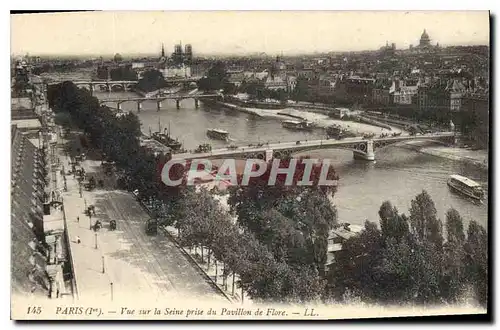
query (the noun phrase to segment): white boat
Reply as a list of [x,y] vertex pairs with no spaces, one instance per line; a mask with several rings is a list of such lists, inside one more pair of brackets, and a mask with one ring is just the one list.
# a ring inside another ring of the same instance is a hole
[[484,192],[480,184],[470,179],[460,175],[451,175],[447,183],[449,187],[467,196],[476,200],[482,201],[484,197]]
[[282,122],[282,127],[289,129],[296,130],[312,130],[312,126],[310,122],[306,121],[286,120]]
[[211,138],[220,140],[227,141],[229,140],[229,134],[227,131],[219,129],[208,129],[207,132],[207,136]]

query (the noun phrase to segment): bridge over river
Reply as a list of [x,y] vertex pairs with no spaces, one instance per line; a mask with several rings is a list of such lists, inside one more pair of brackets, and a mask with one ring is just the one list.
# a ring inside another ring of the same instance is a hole
[[260,159],[268,161],[273,158],[287,157],[300,152],[322,149],[348,149],[353,151],[354,158],[370,161],[375,160],[375,150],[383,148],[389,145],[412,140],[426,141],[432,141],[444,144],[454,144],[459,135],[455,132],[439,132],[421,135],[407,135],[374,138],[370,139],[366,139],[359,137],[347,138],[340,140],[319,140],[288,142],[252,145],[246,146],[237,146],[212,150],[211,152],[199,153],[181,153],[172,155],[172,160],[208,159],[212,159],[226,157],[239,157],[245,159]]
[[145,101],[156,101],[158,111],[162,108],[162,101],[170,99],[176,100],[176,106],[179,110],[180,106],[180,101],[186,99],[195,99],[195,107],[199,107],[199,99],[214,99],[218,97],[218,94],[205,94],[197,92],[192,92],[188,93],[180,93],[168,94],[160,96],[148,97],[127,97],[123,98],[101,99],[99,101],[100,104],[111,103],[115,103],[118,110],[121,110],[121,104],[125,102],[137,102],[137,110],[140,112],[142,108],[142,103]]
[[[126,91],[131,91],[138,84],[138,80],[76,80],[72,82],[78,87],[85,88],[92,92],[98,89],[102,91],[115,91],[116,89]],[[164,81],[169,84],[178,84],[195,83],[201,79],[201,77],[184,77],[180,78],[168,78]],[[49,85],[58,84],[64,82],[64,80],[54,80],[52,79],[46,83]]]

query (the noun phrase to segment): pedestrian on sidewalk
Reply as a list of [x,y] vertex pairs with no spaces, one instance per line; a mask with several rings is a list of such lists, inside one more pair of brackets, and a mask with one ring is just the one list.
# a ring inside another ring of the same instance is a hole
[[76,236],[76,240],[77,244],[80,244],[81,242],[81,240],[79,236]]
[[79,216],[77,216],[77,221],[79,224]]

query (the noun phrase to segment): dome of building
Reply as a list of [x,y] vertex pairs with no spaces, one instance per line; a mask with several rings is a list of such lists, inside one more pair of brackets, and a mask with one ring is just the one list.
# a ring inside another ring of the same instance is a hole
[[121,62],[123,60],[122,56],[118,53],[116,53],[114,57],[114,61],[117,62]]
[[421,36],[420,41],[420,46],[429,46],[430,44],[430,38],[425,29],[424,30]]
[[430,39],[428,34],[427,33],[425,29],[424,30],[421,36],[421,39],[426,40],[426,39],[428,40]]

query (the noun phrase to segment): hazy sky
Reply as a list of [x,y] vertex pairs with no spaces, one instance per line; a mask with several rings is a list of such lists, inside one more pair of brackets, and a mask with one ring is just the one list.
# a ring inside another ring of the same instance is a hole
[[487,11],[449,12],[438,11],[424,12],[331,12],[284,11],[210,12],[173,12],[119,11],[115,12],[101,12],[11,15],[11,54],[80,54],[85,55],[110,54],[159,53],[163,41],[167,54],[172,53],[175,42],[192,43],[194,53],[212,54],[225,53],[265,52],[271,55],[279,53],[308,53],[318,51],[348,51],[376,49],[384,45],[387,41],[396,43],[396,48],[408,48],[409,44],[417,45],[422,31],[426,29],[434,45],[437,41],[442,45],[489,44],[489,15]]

